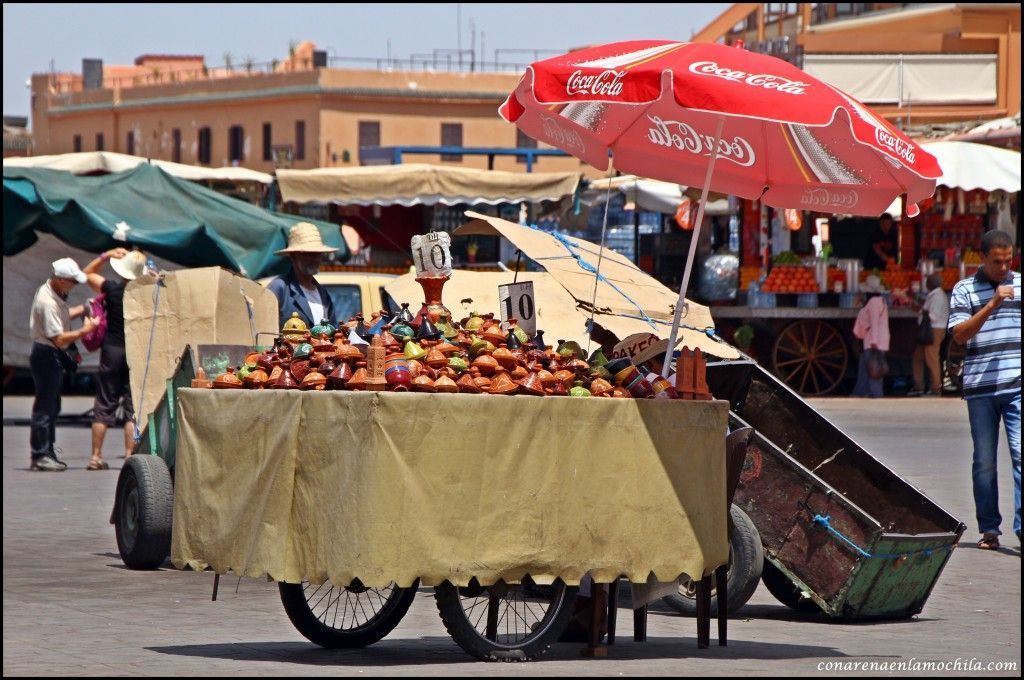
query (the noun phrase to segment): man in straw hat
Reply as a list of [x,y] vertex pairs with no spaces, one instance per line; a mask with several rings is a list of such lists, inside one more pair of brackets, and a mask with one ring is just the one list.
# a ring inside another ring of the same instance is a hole
[[96,322],[90,318],[85,318],[81,329],[71,331],[70,320],[84,316],[84,305],[69,308],[66,302],[68,295],[75,285],[86,282],[86,276],[71,258],[63,258],[52,262],[52,274],[36,292],[31,308],[30,331],[33,342],[30,358],[30,364],[35,390],[35,399],[32,406],[30,431],[31,469],[38,471],[64,471],[68,466],[58,458],[55,445],[56,421],[61,409],[61,387],[65,373],[72,373],[78,365],[70,353],[78,354],[73,344],[96,327]]
[[291,262],[291,272],[275,279],[267,286],[279,300],[279,328],[285,323],[296,311],[309,328],[326,318],[333,326],[338,323],[334,303],[327,290],[315,280],[314,276],[319,272],[322,256],[336,250],[323,243],[319,230],[315,225],[301,221],[292,226],[289,233],[288,247],[275,252],[276,256],[287,255]]
[[[108,427],[123,427],[124,433],[125,459],[132,454],[134,443],[134,413],[130,390],[129,371],[126,357],[123,300],[126,284],[144,274],[146,263],[145,254],[119,247],[102,253],[83,269],[91,288],[104,296],[103,305],[107,320],[107,327],[102,343],[93,412],[91,456],[86,470],[106,470],[110,467],[102,457],[102,447]],[[98,273],[107,260],[118,277],[114,279],[106,278]]]

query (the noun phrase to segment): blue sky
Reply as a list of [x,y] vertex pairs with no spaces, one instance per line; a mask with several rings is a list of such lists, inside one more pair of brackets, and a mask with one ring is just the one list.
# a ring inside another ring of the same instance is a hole
[[386,58],[389,52],[396,58],[433,53],[437,50],[476,47],[479,60],[481,42],[489,62],[500,49],[502,61],[530,62],[533,56],[512,50],[552,50],[560,53],[579,46],[632,39],[687,39],[728,7],[728,3],[692,4],[479,4],[463,3],[397,4],[163,4],[3,4],[3,114],[29,115],[29,93],[26,82],[32,73],[47,72],[52,67],[57,71],[80,72],[82,58],[99,58],[106,64],[130,64],[141,54],[204,54],[208,66],[222,65],[228,52],[236,65],[249,57],[260,63],[287,56],[290,41],[311,40],[334,57]]

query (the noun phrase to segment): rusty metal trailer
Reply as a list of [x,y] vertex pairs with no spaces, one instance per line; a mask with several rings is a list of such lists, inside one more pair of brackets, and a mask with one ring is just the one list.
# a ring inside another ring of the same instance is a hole
[[754,428],[734,502],[750,517],[760,536],[765,558],[762,581],[779,600],[795,609],[819,610],[830,617],[848,619],[906,618],[920,612],[966,526],[888,468],[809,405],[798,394],[751,359],[708,364],[708,379],[713,395],[731,401],[730,418],[733,426],[750,426]]

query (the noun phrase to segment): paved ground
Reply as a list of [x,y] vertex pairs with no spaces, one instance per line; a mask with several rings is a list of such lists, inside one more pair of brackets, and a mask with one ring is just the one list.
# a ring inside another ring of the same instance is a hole
[[[1019,676],[1021,656],[1021,564],[1019,547],[1005,519],[1005,547],[998,554],[977,550],[970,482],[970,441],[964,404],[957,399],[873,400],[830,399],[813,402],[860,443],[970,527],[921,614],[910,621],[868,624],[822,623],[789,611],[761,587],[731,625],[729,647],[697,651],[694,620],[657,610],[650,615],[648,643],[633,643],[627,609],[620,610],[620,639],[606,659],[580,659],[578,645],[559,644],[540,662],[513,666],[477,663],[455,645],[439,621],[430,591],[422,589],[403,623],[383,641],[362,651],[324,651],[306,642],[289,622],[279,602],[275,584],[223,577],[218,602],[210,602],[213,575],[164,568],[154,572],[132,572],[121,565],[109,516],[118,471],[87,472],[89,431],[82,428],[61,428],[57,438],[72,469],[56,475],[28,472],[27,427],[3,426],[3,675],[377,675],[381,676],[548,675],[808,675],[840,672],[819,665],[906,662],[912,670],[922,662],[960,663],[960,675],[976,664],[1013,662],[1015,669],[996,674]],[[1012,508],[1012,490],[1004,438],[1000,469],[1003,516]],[[4,420],[28,415],[30,399],[3,398]],[[64,413],[81,413],[92,404],[87,398],[67,398]]]

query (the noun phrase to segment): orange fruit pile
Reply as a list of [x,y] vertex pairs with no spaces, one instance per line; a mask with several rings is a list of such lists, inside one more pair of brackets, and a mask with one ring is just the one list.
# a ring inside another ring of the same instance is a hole
[[762,287],[762,291],[774,293],[818,293],[818,285],[814,275],[814,270],[806,267],[786,265],[780,265],[774,267]]

